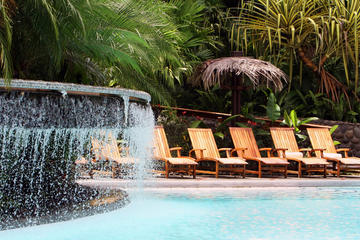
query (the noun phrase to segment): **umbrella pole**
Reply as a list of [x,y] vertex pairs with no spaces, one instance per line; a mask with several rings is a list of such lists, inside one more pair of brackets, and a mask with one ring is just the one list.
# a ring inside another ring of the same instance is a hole
[[[241,101],[240,94],[241,89],[240,82],[241,82],[239,77],[235,77],[232,82],[232,115],[235,115],[240,114],[241,107],[240,104],[240,99]],[[239,119],[237,118],[232,121],[232,125],[235,125],[235,122]]]

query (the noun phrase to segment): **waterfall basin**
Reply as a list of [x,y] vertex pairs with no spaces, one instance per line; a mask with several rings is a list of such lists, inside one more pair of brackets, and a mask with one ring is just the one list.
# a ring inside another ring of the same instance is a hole
[[360,239],[360,188],[356,187],[335,188],[325,187],[323,188],[237,188],[219,189],[215,188],[159,189],[146,190],[142,193],[130,192],[132,199],[131,203],[124,208],[103,214],[57,223],[11,230],[0,232],[0,239],[4,240],[29,239],[27,240],[44,239],[60,240],[71,239],[94,239],[98,240],[107,239]]
[[[150,104],[150,95],[144,92],[130,89],[99,87],[65,83],[12,79],[9,87],[3,79],[0,79],[0,229],[7,229],[17,226],[17,221],[24,225],[32,225],[37,222],[36,217],[40,221],[49,217],[61,215],[66,213],[65,209],[77,209],[82,201],[87,201],[73,192],[77,189],[75,181],[78,176],[84,174],[89,176],[90,169],[116,176],[120,174],[118,169],[112,168],[112,163],[101,152],[111,141],[110,136],[120,141],[115,143],[119,146],[118,161],[128,156],[134,159],[141,159],[140,163],[122,170],[121,174],[126,177],[135,178],[142,175],[146,159],[150,156],[149,151],[151,144],[154,120]],[[94,147],[95,140],[101,142],[101,148]]]

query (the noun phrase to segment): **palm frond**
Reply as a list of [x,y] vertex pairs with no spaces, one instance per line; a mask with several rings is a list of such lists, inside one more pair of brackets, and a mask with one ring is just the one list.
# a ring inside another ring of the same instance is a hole
[[281,70],[270,63],[261,60],[245,57],[223,57],[225,58],[214,59],[206,61],[199,66],[194,74],[193,85],[203,85],[205,89],[208,89],[216,84],[223,85],[225,80],[227,80],[232,76],[242,76],[244,75],[249,78],[252,83],[254,87],[265,84],[267,87],[271,87],[277,90],[281,90],[283,87],[283,81],[287,83],[287,77],[285,73]]

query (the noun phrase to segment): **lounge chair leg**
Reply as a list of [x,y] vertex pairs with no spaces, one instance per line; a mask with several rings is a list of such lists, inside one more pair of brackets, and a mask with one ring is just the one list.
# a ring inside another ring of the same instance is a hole
[[298,178],[301,178],[302,176],[302,167],[300,161],[298,164]]
[[258,178],[261,178],[262,176],[261,162],[259,162],[258,165]]
[[193,165],[193,179],[197,178],[196,177],[196,165]]
[[340,161],[338,161],[337,164],[337,177],[340,177]]
[[216,162],[215,171],[216,171],[215,175],[217,179],[219,175],[219,162]]
[[327,165],[324,165],[324,178],[328,177],[327,176],[327,172],[326,171]]
[[243,172],[243,178],[245,178],[246,172],[246,165],[244,165]]
[[287,178],[287,165],[285,165],[284,176],[284,178]]
[[112,178],[116,178],[116,163],[113,162],[112,165]]
[[169,168],[167,160],[165,163],[165,177],[168,178],[169,176]]

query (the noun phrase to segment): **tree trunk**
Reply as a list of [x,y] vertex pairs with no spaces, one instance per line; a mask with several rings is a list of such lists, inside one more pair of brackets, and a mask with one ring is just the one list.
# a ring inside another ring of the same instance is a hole
[[[241,78],[237,76],[235,76],[232,81],[232,115],[235,115],[240,114],[241,110],[241,104],[240,106],[241,96]],[[232,121],[232,125],[234,125],[237,119],[235,119]]]

